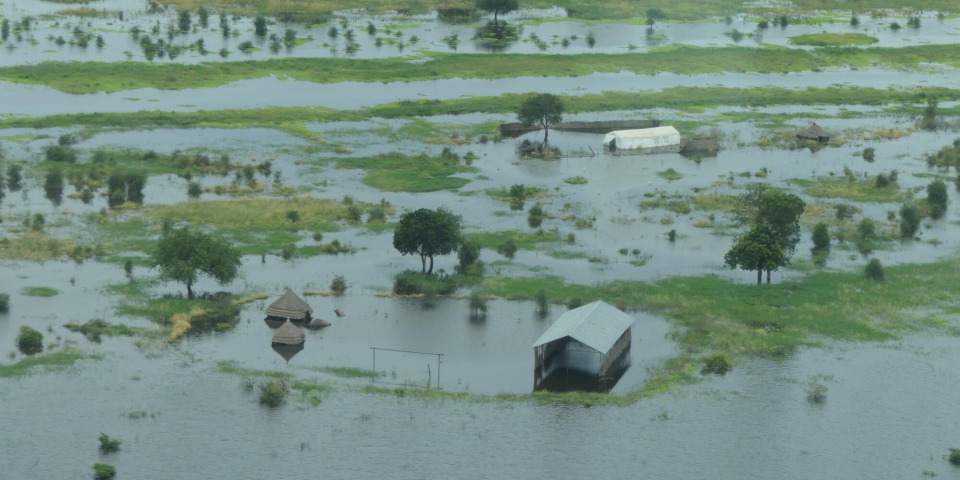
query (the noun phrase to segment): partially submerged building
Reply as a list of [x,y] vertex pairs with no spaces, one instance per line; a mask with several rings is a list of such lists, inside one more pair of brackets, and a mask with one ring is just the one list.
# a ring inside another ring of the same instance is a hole
[[272,340],[272,345],[281,346],[299,346],[305,344],[305,333],[298,327],[288,320],[286,320],[282,326],[280,326],[274,334]]
[[310,321],[313,310],[305,301],[297,296],[288,286],[281,297],[269,305],[266,311],[268,321],[282,322],[288,320],[306,322]]
[[604,148],[613,152],[636,153],[671,153],[680,151],[682,146],[680,133],[673,126],[659,126],[661,127],[613,131],[605,135],[603,142]]
[[535,360],[534,389],[555,391],[576,390],[592,390],[609,391],[629,367],[629,356],[631,341],[633,317],[602,301],[597,301],[565,312],[533,344]]
[[820,143],[824,143],[829,142],[831,138],[831,134],[826,131],[814,122],[810,127],[801,131],[797,134],[797,138],[803,140],[811,140]]

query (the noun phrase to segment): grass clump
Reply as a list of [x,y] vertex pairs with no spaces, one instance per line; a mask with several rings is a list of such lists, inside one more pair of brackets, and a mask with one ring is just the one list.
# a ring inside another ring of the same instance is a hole
[[124,336],[145,335],[150,333],[144,329],[129,327],[125,325],[111,324],[101,319],[94,319],[81,324],[70,322],[63,326],[71,331],[83,334],[88,340],[99,343],[104,335],[109,336]]
[[800,186],[804,194],[818,198],[838,198],[860,202],[888,202],[899,201],[903,196],[898,187],[896,180],[891,180],[887,174],[881,174],[876,178],[872,179],[849,176],[835,177],[819,177],[815,180],[803,179],[792,179],[788,182]]
[[94,478],[98,480],[103,480],[107,479],[114,478],[116,474],[116,468],[109,464],[99,462],[93,463]]
[[118,439],[112,438],[108,435],[102,432],[100,432],[98,439],[100,443],[100,447],[99,447],[102,452],[113,452],[118,451],[122,442]]
[[588,179],[582,176],[574,176],[568,178],[564,180],[564,182],[572,185],[579,185],[588,183]]
[[432,158],[426,155],[410,156],[394,152],[373,157],[338,159],[337,164],[342,168],[354,168],[367,170],[367,174],[362,181],[366,184],[387,191],[398,191],[418,193],[445,190],[456,190],[468,184],[470,180],[451,176],[460,173],[477,172],[476,168],[460,164],[459,158],[453,153]]
[[25,287],[22,291],[23,294],[28,296],[45,297],[51,297],[56,295],[59,293],[56,289],[48,287]]
[[712,374],[723,375],[729,371],[733,366],[727,356],[721,353],[716,353],[704,358],[701,370],[701,374],[705,375],[708,374]]
[[671,181],[682,179],[684,176],[672,168],[665,169],[667,170],[656,172],[658,176],[666,180]]

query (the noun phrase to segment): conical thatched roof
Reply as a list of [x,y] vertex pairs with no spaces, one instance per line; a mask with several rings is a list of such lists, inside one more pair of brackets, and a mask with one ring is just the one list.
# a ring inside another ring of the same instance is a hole
[[271,304],[265,311],[268,316],[298,320],[303,319],[313,313],[312,308],[288,287],[280,298]]
[[818,140],[828,140],[831,138],[831,134],[826,131],[821,127],[814,122],[810,127],[798,133],[796,137],[807,139]]
[[302,345],[305,341],[305,335],[303,331],[288,320],[275,332],[272,340],[272,344],[277,345]]

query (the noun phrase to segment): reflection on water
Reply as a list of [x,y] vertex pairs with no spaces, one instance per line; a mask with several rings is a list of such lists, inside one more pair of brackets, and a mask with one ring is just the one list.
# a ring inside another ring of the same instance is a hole
[[630,343],[616,358],[608,362],[604,360],[604,356],[594,350],[565,348],[557,350],[544,361],[543,365],[534,369],[534,391],[566,392],[575,391],[610,392],[631,366]]

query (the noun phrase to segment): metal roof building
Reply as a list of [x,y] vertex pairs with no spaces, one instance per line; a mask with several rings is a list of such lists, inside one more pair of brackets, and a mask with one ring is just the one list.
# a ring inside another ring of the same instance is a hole
[[599,354],[599,378],[608,378],[611,368],[615,370],[623,366],[623,353],[629,353],[633,317],[602,301],[597,301],[566,312],[557,319],[532,345],[535,355],[535,389],[539,386],[540,380],[549,375],[553,365],[571,357],[573,352],[581,353],[586,351],[595,360]]
[[606,134],[603,141],[604,147],[611,151],[624,150],[634,150],[644,153],[678,152],[681,148],[681,135],[673,126],[662,126],[653,128],[614,131]]

